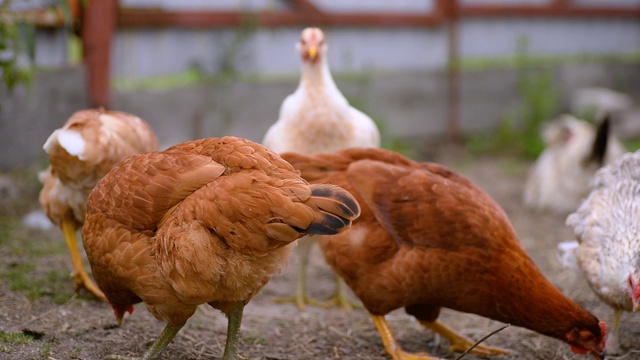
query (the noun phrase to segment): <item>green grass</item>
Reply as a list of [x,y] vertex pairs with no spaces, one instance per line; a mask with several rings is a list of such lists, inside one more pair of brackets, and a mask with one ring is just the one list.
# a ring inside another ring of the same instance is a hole
[[26,334],[22,332],[6,332],[2,331],[0,334],[0,342],[17,345],[26,344],[32,342],[34,339],[33,335]]
[[[608,62],[621,62],[640,63],[640,51],[611,54],[591,54],[587,53],[579,54],[555,55],[534,55],[529,58],[531,66],[544,67],[565,64],[597,63]],[[461,59],[460,69],[464,71],[486,70],[493,69],[512,69],[520,67],[518,56],[514,56],[496,57],[469,57]]]
[[15,345],[22,345],[32,343],[34,340],[34,336],[20,332],[8,332],[0,331],[0,353],[11,353]]
[[625,140],[624,139],[623,144],[627,151],[631,152],[635,152],[636,150],[640,149],[640,138],[636,138],[638,139],[631,139]]
[[71,266],[65,265],[57,268],[44,265],[40,267],[41,260],[53,256],[63,256],[68,259],[68,253],[62,232],[53,228],[50,235],[38,230],[26,228],[17,217],[0,217],[0,255],[3,259],[0,268],[0,280],[6,283],[10,290],[21,292],[30,300],[35,301],[45,296],[49,297],[57,304],[64,304],[73,294],[73,281],[69,274]]

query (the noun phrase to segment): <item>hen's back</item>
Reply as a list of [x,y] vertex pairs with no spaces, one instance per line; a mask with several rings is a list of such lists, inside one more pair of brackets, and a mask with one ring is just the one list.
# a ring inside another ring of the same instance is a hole
[[44,148],[49,157],[50,167],[40,174],[40,179],[43,184],[43,188],[40,194],[40,202],[48,215],[55,223],[59,223],[63,218],[72,219],[81,224],[84,218],[86,197],[98,181],[119,162],[134,154],[158,150],[158,141],[150,126],[137,116],[122,112],[99,109],[90,109],[76,112],[67,121],[62,128],[55,130],[46,141]]

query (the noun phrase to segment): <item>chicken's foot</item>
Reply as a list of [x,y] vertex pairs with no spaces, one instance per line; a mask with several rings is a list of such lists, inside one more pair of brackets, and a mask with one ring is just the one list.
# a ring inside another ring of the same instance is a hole
[[106,357],[106,359],[111,360],[149,360],[153,359],[169,344],[185,323],[173,325],[174,324],[167,324],[162,332],[151,347],[145,352],[142,358],[129,357],[125,357],[116,355],[111,355]]
[[97,298],[103,301],[107,301],[104,294],[90,278],[84,267],[77,243],[76,232],[76,227],[71,221],[63,220],[61,224],[62,229],[71,257],[72,263],[74,270],[74,291],[77,293],[82,286]]
[[294,296],[290,297],[276,299],[275,301],[279,303],[294,303],[300,310],[304,310],[307,304],[308,305],[324,308],[329,308],[333,306],[339,307],[349,312],[356,308],[364,308],[361,304],[351,301],[348,296],[347,287],[343,280],[336,273],[336,292],[325,301],[319,301],[311,298],[306,295],[306,280],[310,254],[315,240],[307,236],[307,237],[298,240],[298,244],[297,253],[299,254],[300,260],[298,276],[298,280]]
[[[474,342],[451,329],[438,321],[430,322],[419,320],[422,325],[430,329],[448,340],[451,344],[449,351],[454,352],[464,352],[475,343]],[[469,352],[471,353],[480,355],[501,354],[512,354],[509,350],[501,348],[478,345]]]
[[228,314],[228,324],[227,337],[225,346],[225,350],[223,355],[222,360],[238,360],[237,349],[239,339],[241,323],[243,314],[244,304],[243,302],[238,302]]
[[440,360],[437,358],[424,353],[409,353],[402,350],[400,345],[395,338],[384,316],[376,315],[370,313],[370,314],[379,333],[386,351],[391,356],[393,360]]
[[348,288],[345,282],[340,276],[336,274],[336,289],[335,293],[324,302],[319,305],[322,307],[329,308],[333,306],[339,307],[347,312],[350,312],[357,308],[361,309],[364,307],[361,303],[353,301],[349,298],[348,293]]
[[315,241],[309,237],[305,237],[298,240],[297,252],[300,258],[298,273],[298,280],[295,293],[292,297],[279,298],[275,300],[278,303],[294,303],[300,310],[304,310],[307,305],[322,307],[324,307],[324,303],[312,299],[306,296],[306,278],[309,261],[310,252]]

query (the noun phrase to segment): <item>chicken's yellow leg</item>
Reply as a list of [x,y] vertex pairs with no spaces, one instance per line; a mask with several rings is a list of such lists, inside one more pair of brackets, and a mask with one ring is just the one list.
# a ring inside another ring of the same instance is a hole
[[311,238],[307,236],[298,240],[297,252],[300,259],[297,285],[295,293],[293,297],[278,299],[275,301],[280,303],[289,302],[294,302],[300,310],[304,310],[307,304],[321,307],[325,307],[324,303],[311,299],[306,296],[306,277],[310,253],[313,245],[315,241]]
[[336,282],[336,290],[334,294],[326,300],[323,307],[328,307],[335,306],[343,309],[348,312],[350,312],[355,308],[363,308],[363,306],[359,303],[351,300],[348,295],[347,286],[343,279],[339,275],[335,274]]
[[438,358],[432,357],[425,353],[408,353],[402,350],[399,344],[395,338],[384,316],[376,315],[370,313],[370,314],[379,333],[386,351],[391,356],[393,360],[438,360]]
[[222,360],[234,360],[238,359],[237,350],[238,342],[240,334],[240,328],[243,314],[244,302],[238,302],[234,307],[228,314],[228,324],[227,337],[225,346],[225,350],[223,355]]
[[608,336],[606,342],[606,349],[608,354],[614,354],[616,355],[621,353],[621,349],[619,339],[619,326],[621,318],[622,311],[614,309],[614,321],[612,325],[610,334]]
[[[420,320],[419,321],[422,325],[430,329],[450,341],[451,345],[448,351],[455,352],[464,352],[475,343],[437,321],[431,322]],[[510,354],[511,352],[507,349],[478,345],[470,351],[470,353],[482,355],[499,354]]]
[[90,279],[84,267],[78,247],[76,235],[76,227],[71,221],[63,220],[61,224],[62,230],[70,253],[74,271],[74,290],[77,292],[81,287],[85,288],[96,297],[102,301],[106,301],[106,298],[101,290]]
[[153,344],[145,353],[142,358],[138,358],[126,357],[115,355],[110,355],[105,358],[111,360],[150,360],[155,358],[172,340],[179,331],[184,325],[184,323],[176,325],[167,324],[163,331]]

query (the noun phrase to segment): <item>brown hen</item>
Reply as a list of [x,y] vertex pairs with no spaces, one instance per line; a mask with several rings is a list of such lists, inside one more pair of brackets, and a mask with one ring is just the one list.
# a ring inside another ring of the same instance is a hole
[[118,163],[133,154],[158,150],[158,141],[149,125],[138,117],[127,113],[100,109],[90,109],[76,112],[67,121],[62,128],[55,130],[46,141],[44,148],[49,157],[50,165],[46,170],[40,173],[40,180],[44,184],[39,196],[40,204],[51,221],[61,227],[70,252],[74,271],[75,290],[84,287],[97,297],[104,300],[104,296],[91,280],[84,267],[77,243],[76,232],[83,223],[86,209],[86,200],[90,192],[99,180]]
[[144,355],[145,359],[152,358],[166,346],[194,312],[198,305],[207,303],[230,317],[224,359],[235,359],[243,306],[287,263],[287,258],[296,240],[306,234],[335,234],[348,228],[360,211],[357,202],[347,191],[332,185],[309,185],[292,166],[261,145],[240,138],[226,137],[206,139],[179,144],[165,151],[133,156],[122,163],[101,180],[89,197],[86,220],[83,230],[83,241],[96,281],[113,307],[119,323],[133,304],[143,301],[154,316],[168,325],[154,344]]
[[[380,334],[387,352],[395,359],[434,359],[425,354],[411,354],[404,352],[396,341],[384,317],[390,311],[403,307],[423,325],[435,331],[451,341],[451,351],[465,351],[473,344],[436,320],[441,307],[476,314],[532,330],[569,343],[575,352],[592,354],[601,360],[604,346],[606,325],[564,295],[544,277],[522,247],[506,215],[498,204],[466,178],[438,164],[415,162],[395,153],[378,149],[349,149],[333,154],[304,155],[291,153],[283,154],[283,158],[301,171],[303,177],[311,182],[332,183],[351,191],[362,207],[362,213],[350,230],[333,237],[319,237],[319,242],[327,261],[344,279],[369,311]],[[502,349],[479,346],[471,351],[482,354],[506,352]]]

